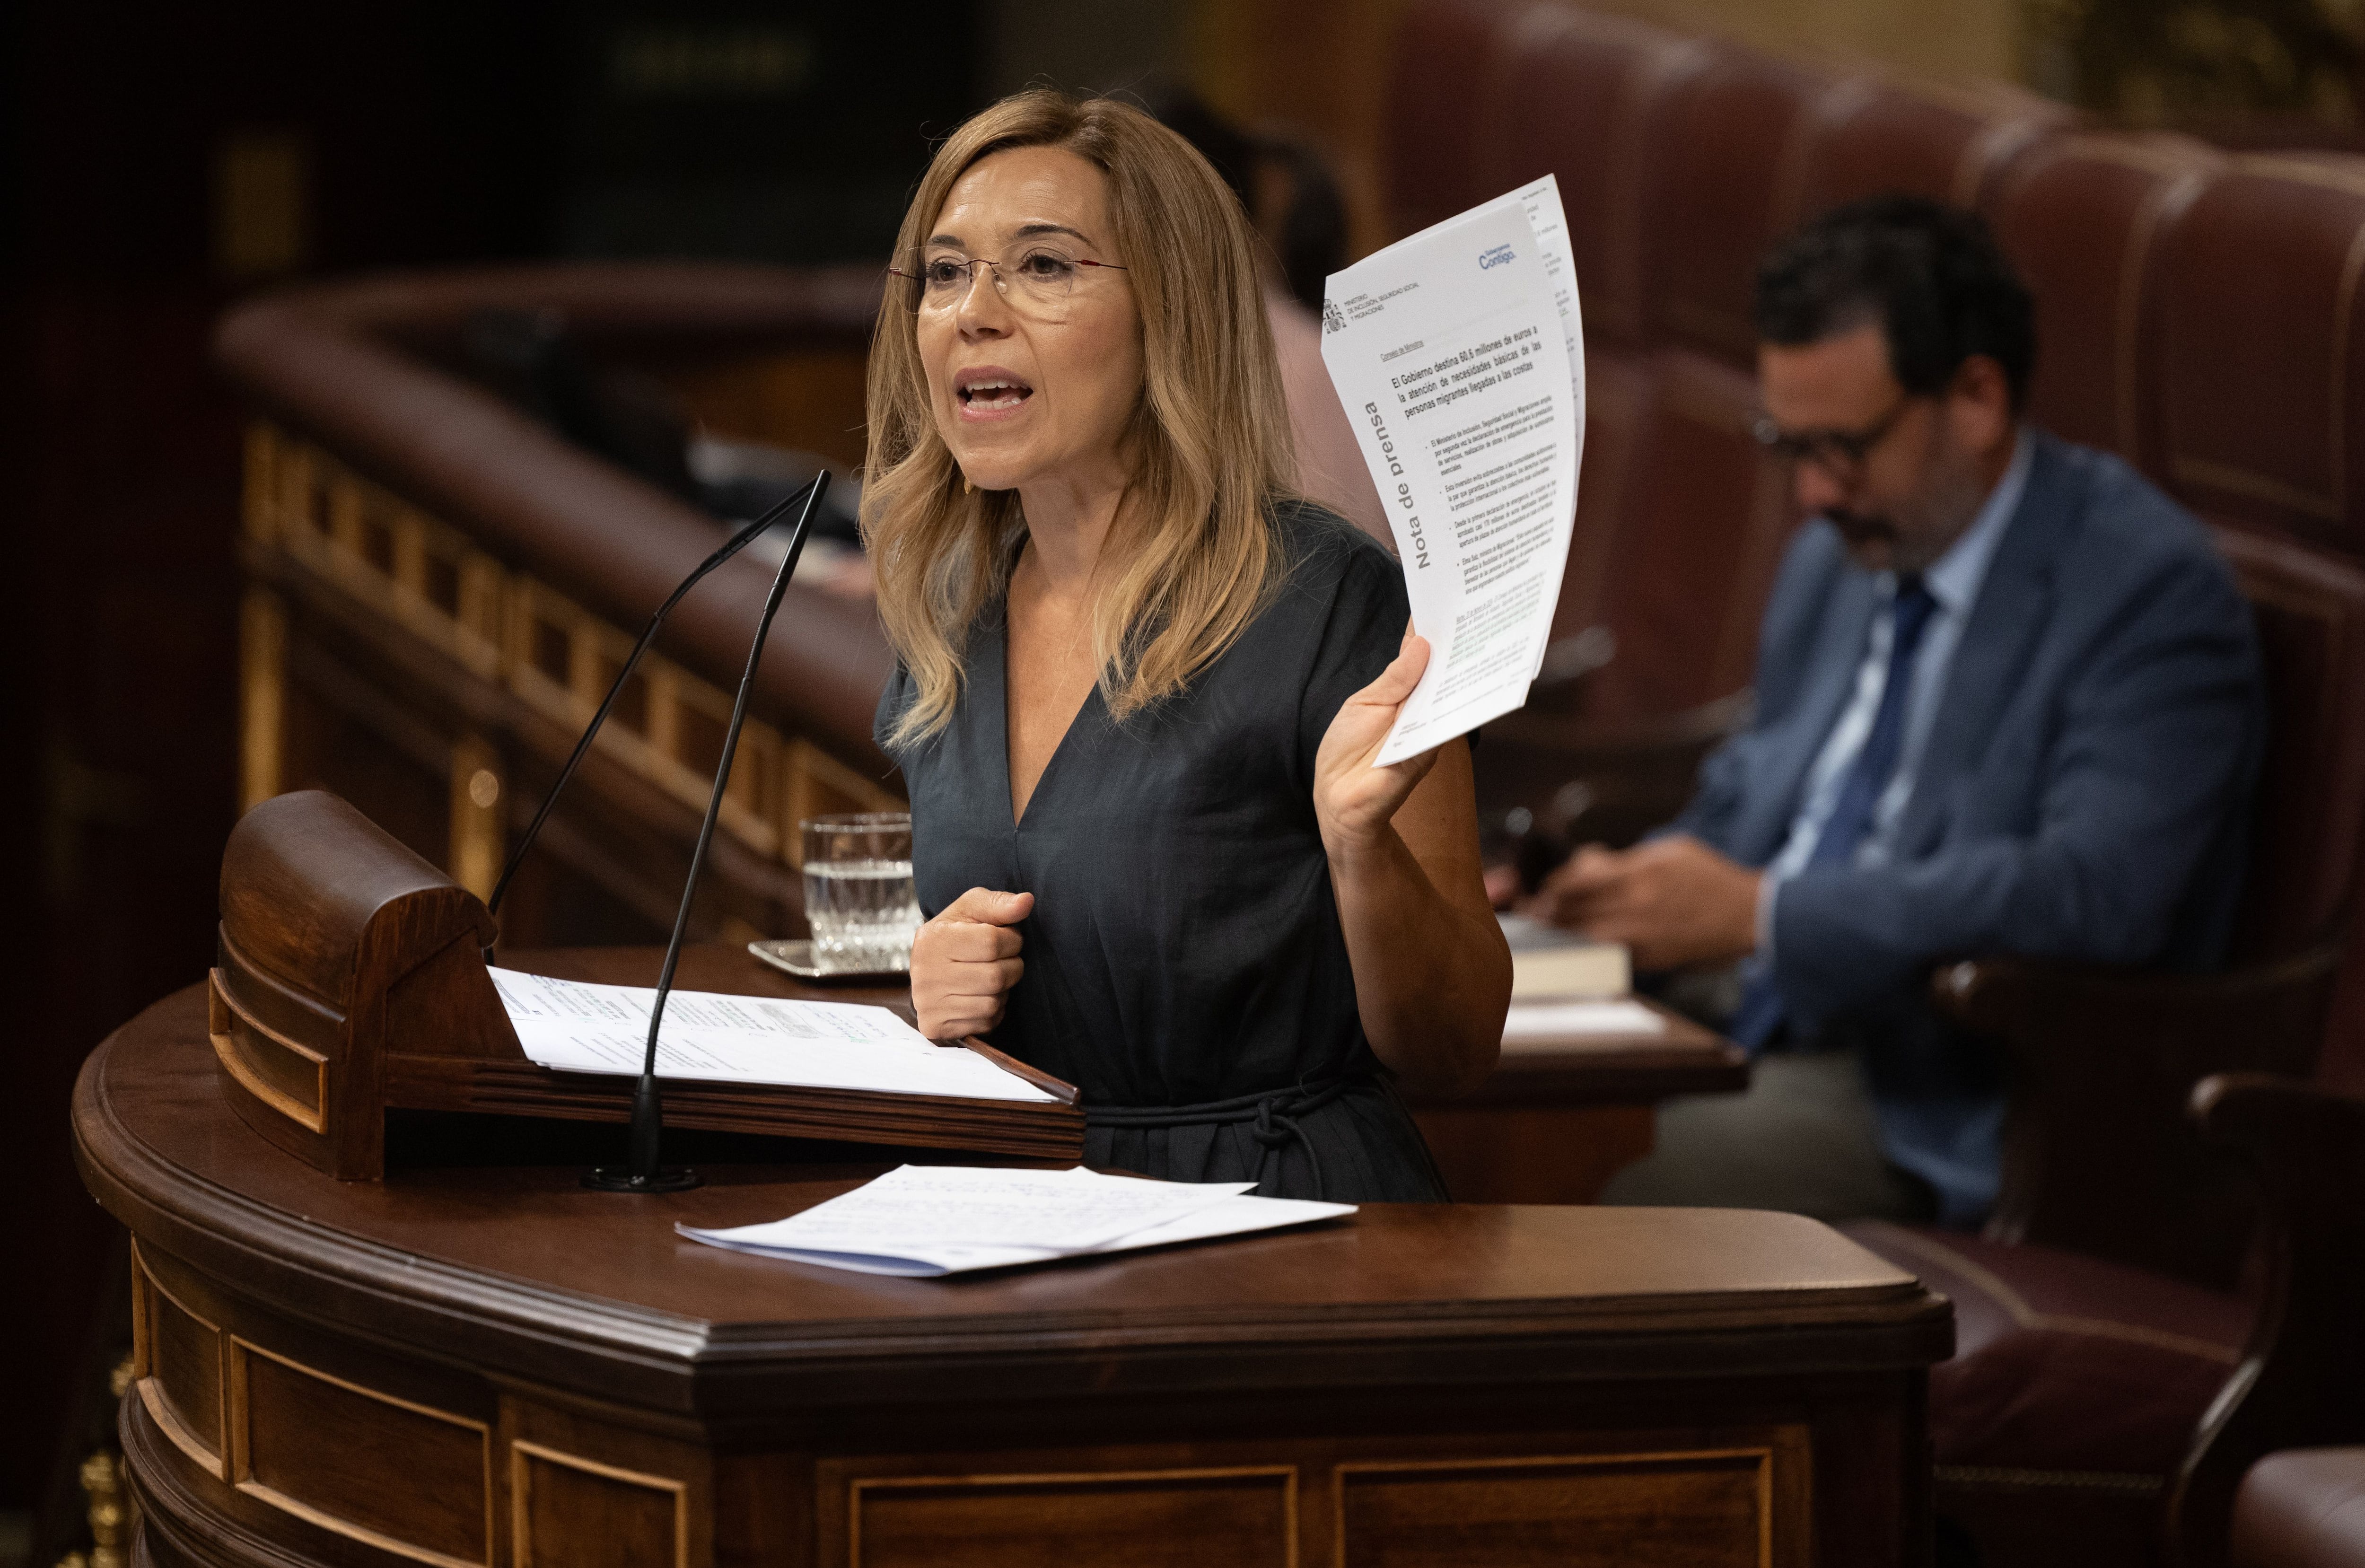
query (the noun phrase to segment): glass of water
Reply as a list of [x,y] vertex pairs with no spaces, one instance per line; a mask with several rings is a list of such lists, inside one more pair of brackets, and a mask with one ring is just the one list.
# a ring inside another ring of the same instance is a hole
[[899,812],[827,815],[801,822],[804,902],[812,935],[813,967],[829,973],[908,972],[913,935],[922,920],[913,877],[911,817]]

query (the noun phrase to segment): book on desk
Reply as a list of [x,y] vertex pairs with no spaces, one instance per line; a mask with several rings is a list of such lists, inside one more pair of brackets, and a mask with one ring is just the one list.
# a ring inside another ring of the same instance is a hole
[[1667,1025],[1661,1014],[1633,999],[1631,955],[1624,944],[1588,940],[1569,932],[1524,916],[1507,913],[1499,917],[1513,960],[1511,1003],[1504,1027],[1503,1050],[1511,1056],[1541,1046],[1563,1050],[1593,1039],[1621,1046],[1637,1037],[1664,1034]]

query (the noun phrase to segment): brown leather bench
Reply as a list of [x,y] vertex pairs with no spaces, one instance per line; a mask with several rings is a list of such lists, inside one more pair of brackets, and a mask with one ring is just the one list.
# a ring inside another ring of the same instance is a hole
[[1542,1],[1442,0],[1409,10],[1398,39],[1388,199],[1400,230],[1431,221],[1550,170],[1562,183],[1587,324],[1588,426],[1574,547],[1555,622],[1556,655],[1530,712],[1492,726],[1480,761],[1482,809],[1521,809],[1553,836],[1623,838],[1673,813],[1702,750],[1743,717],[1760,611],[1793,519],[1783,474],[1757,448],[1750,297],[1756,259],[1779,234],[1830,203],[1893,187],[1976,201],[2066,119],[2061,109],[2010,89],[1934,95],[1870,78],[1833,78],[1744,50]]
[[[251,582],[241,633],[246,798],[308,786],[331,788],[482,893],[651,610],[723,536],[714,518],[580,447],[468,376],[459,343],[469,322],[486,309],[561,317],[588,350],[670,387],[696,419],[736,434],[793,433],[850,468],[861,451],[862,373],[880,283],[875,268],[822,271],[706,264],[609,263],[478,269],[341,282],[265,297],[230,312],[219,332],[219,359],[260,415],[250,434],[241,556]],[[681,604],[504,912],[512,940],[632,941],[670,924],[736,682],[772,571],[751,552],[728,563]],[[869,727],[891,658],[869,603],[792,585],[762,666],[700,914],[701,930],[751,937],[791,931],[801,905],[793,823],[814,811],[877,809],[901,793]]]
[[2229,1557],[2236,1568],[2365,1568],[2365,1446],[2285,1450],[2264,1458],[2245,1479],[2236,1500]]
[[1591,399],[1576,536],[1557,633],[1600,627],[1609,660],[1489,729],[1478,757],[1482,800],[1571,838],[1619,835],[1665,819],[1689,789],[1689,761],[1741,714],[1767,577],[1795,518],[1747,434],[1755,408],[1748,304],[1755,261],[1779,232],[1844,198],[1904,188],[1983,209],[2037,293],[2041,347],[2032,401],[2034,420],[2067,437],[2121,453],[2215,526],[2258,612],[2275,704],[2250,890],[2234,967],[2189,984],[1965,958],[1940,979],[1962,1015],[2012,1042],[2017,1067],[2007,1193],[1986,1237],[1866,1226],[1858,1238],[1956,1296],[1961,1344],[1931,1382],[1941,1509],[1970,1526],[1994,1562],[2147,1562],[2168,1548],[2222,1551],[2231,1488],[2276,1418],[2243,1398],[2236,1369],[2255,1350],[2257,1204],[2237,1172],[2205,1154],[2181,1114],[2195,1081],[2227,1068],[2309,1075],[2330,1040],[2335,1063],[2365,1072],[2365,963],[2352,930],[2365,778],[2365,490],[2352,476],[2365,447],[2357,255],[2365,252],[2365,162],[2228,155],[2175,137],[2091,134],[2017,91],[1940,89],[1825,71],[1541,0],[1426,0],[1410,7],[1399,39],[1389,196],[1400,229],[1431,220],[1552,169],[1561,180],[1584,290]]

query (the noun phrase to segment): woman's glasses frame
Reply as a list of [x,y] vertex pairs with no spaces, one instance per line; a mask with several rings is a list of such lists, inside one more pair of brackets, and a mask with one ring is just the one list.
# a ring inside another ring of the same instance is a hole
[[[991,270],[998,295],[1008,302],[1026,299],[1044,302],[1046,295],[1028,282],[1023,269],[1030,260],[1039,255],[1051,258],[1070,267],[1122,272],[1131,270],[1125,265],[1073,256],[1052,246],[1032,246],[1011,262],[1011,270],[1006,272],[1003,259],[941,254],[922,259],[914,270],[891,265],[885,270],[906,286],[908,308],[916,315],[932,308],[945,309],[966,298],[975,287],[976,269],[981,265]],[[931,301],[928,271],[941,264],[958,267],[965,276],[939,300]],[[1064,299],[1073,287],[1073,276],[1064,279],[1051,300]],[[1014,271],[1018,286],[1014,289],[1011,278]]]

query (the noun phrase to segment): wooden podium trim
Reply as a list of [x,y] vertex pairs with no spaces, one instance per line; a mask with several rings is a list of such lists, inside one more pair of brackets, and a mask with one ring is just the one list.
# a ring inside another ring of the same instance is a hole
[[[130,1245],[134,1347],[133,1352],[134,1383],[143,1406],[160,1431],[201,1469],[217,1480],[229,1480],[227,1374],[221,1364],[221,1327],[186,1304],[153,1276],[136,1236]],[[214,1442],[208,1443],[182,1416],[162,1374],[157,1353],[158,1332],[155,1302],[161,1298],[213,1338],[217,1394],[217,1427]]]
[[[1468,1458],[1421,1458],[1346,1461],[1332,1466],[1334,1565],[1344,1568],[1349,1560],[1348,1517],[1350,1486],[1360,1478],[1419,1477],[1524,1471],[1600,1471],[1623,1466],[1724,1461],[1754,1461],[1757,1509],[1757,1564],[1768,1568],[1788,1561],[1776,1539],[1777,1469],[1782,1462],[1782,1443],[1777,1440],[1687,1448],[1608,1449],[1587,1452],[1529,1455],[1507,1454]],[[1802,1467],[1812,1460],[1800,1454]]]
[[[1084,1125],[1082,1113],[1070,1104],[883,1094],[861,1091],[667,1078],[663,1081],[667,1126],[907,1146],[966,1148],[1049,1159],[1080,1159]],[[621,1122],[628,1119],[633,1081],[630,1077],[555,1071],[525,1060],[500,1060],[389,1052],[385,1057],[385,1103],[411,1109],[529,1115],[552,1119]]]
[[668,1495],[674,1511],[675,1568],[689,1568],[689,1482],[616,1466],[521,1439],[513,1439],[509,1445],[510,1457],[511,1560],[516,1568],[533,1568],[535,1558],[531,1519],[531,1461],[538,1460],[586,1473]]
[[395,1555],[431,1564],[435,1568],[485,1568],[490,1559],[464,1559],[422,1548],[364,1526],[360,1526],[291,1497],[260,1483],[249,1480],[235,1483],[237,1491],[327,1531]]
[[[239,1491],[335,1534],[439,1568],[484,1568],[493,1561],[495,1497],[491,1430],[488,1423],[406,1399],[333,1375],[231,1333],[228,1338],[230,1370],[224,1402],[228,1443],[226,1457],[228,1478]],[[248,1359],[258,1356],[331,1387],[475,1433],[479,1439],[486,1498],[484,1552],[476,1558],[458,1557],[410,1542],[303,1501],[252,1477]]]
[[[218,964],[208,977],[208,1034],[222,1089],[239,1115],[266,1141],[342,1181],[383,1178],[385,1114],[388,1108],[628,1122],[633,1101],[630,1077],[554,1073],[527,1060],[480,952],[498,934],[483,902],[333,795],[302,790],[258,804],[234,827],[223,857]],[[682,1126],[842,1142],[961,1148],[1071,1163],[1082,1151],[1085,1118],[1072,1103],[962,1099],[799,1086],[707,1082],[668,1080],[668,1122]]]
[[1117,1489],[1130,1484],[1196,1484],[1223,1481],[1271,1481],[1278,1484],[1284,1518],[1283,1551],[1286,1568],[1300,1568],[1302,1466],[1286,1462],[1219,1466],[965,1473],[921,1473],[855,1476],[846,1481],[846,1540],[850,1568],[861,1568],[865,1495],[895,1492],[1046,1488],[1070,1486]]
[[[250,1011],[237,1002],[224,983],[220,968],[209,970],[209,1038],[219,1061],[237,1081],[259,1101],[317,1135],[327,1130],[327,1056],[307,1047],[259,1021]],[[316,1080],[315,1100],[308,1105],[267,1079],[258,1065],[252,1062],[229,1025],[232,1017],[257,1036],[309,1064]]]
[[203,1442],[182,1420],[159,1388],[157,1379],[151,1376],[139,1380],[136,1385],[148,1415],[164,1435],[201,1469],[216,1479],[224,1479],[225,1461],[207,1449]]

